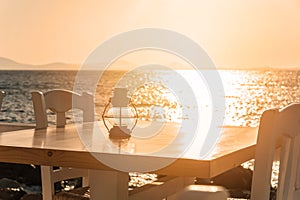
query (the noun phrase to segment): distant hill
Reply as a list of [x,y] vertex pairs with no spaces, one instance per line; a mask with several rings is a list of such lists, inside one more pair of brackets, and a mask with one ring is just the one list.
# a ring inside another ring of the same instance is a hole
[[59,63],[61,62],[52,63],[41,65],[33,65],[21,63],[19,63],[11,59],[0,57],[0,70],[75,70],[79,68],[79,65],[73,64]]
[[24,66],[24,64],[22,64],[10,59],[2,57],[0,57],[0,67],[13,66]]
[[[79,64],[72,64],[59,62],[55,62],[46,64],[38,65],[34,65],[22,63],[19,63],[11,59],[0,57],[0,70],[79,70],[81,65]],[[136,66],[136,64],[129,62],[125,60],[117,60],[116,62],[112,63],[109,67],[110,70],[125,70]],[[90,70],[95,70],[104,69],[105,66],[104,63],[99,63],[89,64],[85,63],[85,68],[83,69]]]

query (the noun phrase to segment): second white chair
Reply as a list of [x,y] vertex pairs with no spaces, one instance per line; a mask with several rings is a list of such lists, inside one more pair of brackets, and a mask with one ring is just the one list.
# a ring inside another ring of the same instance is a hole
[[[251,196],[251,200],[268,200],[270,197],[270,185],[271,181],[272,167],[275,151],[280,145],[280,164],[278,186],[276,196],[277,200],[300,200],[300,103],[294,103],[282,109],[272,109],[265,111],[261,117],[256,147],[254,171],[252,181]],[[186,188],[180,195],[180,199],[185,199],[189,200],[194,199],[212,199],[216,200],[221,199],[227,199],[223,196],[218,197],[215,192],[209,192],[209,186],[204,192],[201,188],[194,187]]]

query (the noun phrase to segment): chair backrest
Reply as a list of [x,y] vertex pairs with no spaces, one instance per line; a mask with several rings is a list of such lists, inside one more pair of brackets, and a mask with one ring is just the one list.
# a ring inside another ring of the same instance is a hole
[[0,111],[2,107],[2,101],[5,95],[5,92],[4,91],[0,91]]
[[278,109],[273,109],[265,111],[261,117],[259,129],[256,149],[254,170],[252,183],[251,200],[265,200],[269,199],[270,191],[270,184],[272,169],[273,158],[276,147],[280,144],[281,145],[280,152],[280,164],[278,186],[276,200],[292,200],[300,199],[299,161],[300,139],[300,103],[294,103],[280,110]]
[[85,93],[81,95],[71,91],[58,89],[43,93],[39,91],[35,91],[31,92],[34,110],[36,122],[36,129],[46,128],[48,126],[47,113],[47,108],[56,113],[56,127],[64,127],[66,123],[65,113],[70,110],[74,108],[79,109],[83,111],[83,122],[89,122],[94,121],[94,103],[93,96],[89,94]]

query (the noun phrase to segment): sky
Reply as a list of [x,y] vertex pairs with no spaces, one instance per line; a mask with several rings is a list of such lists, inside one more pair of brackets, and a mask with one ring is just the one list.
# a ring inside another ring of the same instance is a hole
[[217,67],[236,67],[240,68],[255,67],[300,67],[300,0],[253,0],[249,1],[241,0],[191,0],[187,1],[179,0],[105,0],[64,0],[47,0],[43,1],[37,0],[16,1],[12,0],[0,0],[0,56],[12,59],[18,62],[38,65],[56,62],[74,63],[81,64],[95,48],[108,39],[117,34],[139,28],[160,28],[169,29],[185,35],[195,41],[206,51]]

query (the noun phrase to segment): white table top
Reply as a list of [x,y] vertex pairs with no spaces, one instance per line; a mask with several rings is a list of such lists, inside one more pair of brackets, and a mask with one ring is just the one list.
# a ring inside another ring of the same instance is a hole
[[131,137],[128,142],[116,143],[109,140],[107,133],[99,121],[82,125],[68,125],[64,128],[49,127],[46,129],[39,130],[31,129],[0,133],[0,162],[6,162],[36,164],[41,165],[65,166],[92,169],[107,170],[143,171],[154,172],[167,175],[182,176],[194,176],[204,178],[210,178],[239,165],[245,161],[254,158],[255,147],[257,132],[257,128],[229,127],[223,127],[221,136],[210,154],[204,158],[199,157],[199,151],[194,150],[185,154],[180,153],[186,148],[185,137],[186,133],[180,132],[178,124],[167,123],[155,136],[144,139]]

